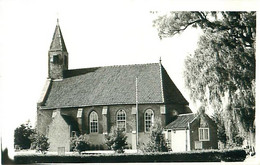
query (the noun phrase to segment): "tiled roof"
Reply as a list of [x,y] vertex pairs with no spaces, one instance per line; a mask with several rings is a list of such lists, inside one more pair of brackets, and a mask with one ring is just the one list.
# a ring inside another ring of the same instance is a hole
[[166,103],[178,103],[188,105],[188,103],[186,99],[183,96],[179,90],[175,85],[169,76],[164,67],[162,67],[162,77],[163,85],[164,101]]
[[52,81],[49,93],[48,93],[45,104],[42,108],[47,109],[55,108],[76,107],[99,105],[131,104],[136,104],[136,77],[138,77],[138,101],[140,104],[151,103],[178,103],[187,105],[188,103],[174,84],[163,67],[157,63],[152,64],[126,65],[91,68],[83,69],[69,70],[64,73],[65,78],[60,81]]
[[187,128],[188,124],[189,123],[195,119],[196,117],[197,116],[193,113],[189,113],[191,114],[183,114],[178,116],[177,119],[176,119],[165,127],[167,129],[183,129]]
[[54,34],[52,40],[52,42],[50,46],[50,51],[56,51],[58,50],[63,51],[67,51],[63,37],[61,31],[59,24],[57,23]]

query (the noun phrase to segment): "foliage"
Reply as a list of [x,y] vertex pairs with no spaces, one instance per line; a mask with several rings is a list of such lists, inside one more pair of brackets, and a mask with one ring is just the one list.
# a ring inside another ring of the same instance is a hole
[[119,129],[117,129],[117,128],[113,126],[111,129],[111,133],[105,136],[106,140],[106,144],[108,147],[108,148],[113,150],[118,153],[124,153],[124,150],[127,145],[126,138],[127,140],[127,137],[124,131],[125,130]]
[[244,161],[246,157],[246,151],[241,149],[238,149],[234,150],[225,150],[221,152],[221,160],[227,162],[231,162]]
[[235,131],[233,131],[232,134],[233,134],[232,137],[234,139],[232,139],[234,143],[233,145],[237,147],[242,147],[244,139],[245,138],[239,135],[237,130]]
[[160,122],[155,122],[155,123],[152,128],[150,134],[150,138],[148,142],[143,144],[142,148],[140,149],[144,152],[168,152],[168,148],[166,142],[163,132],[163,128],[162,127],[159,123]]
[[86,134],[82,135],[79,136],[75,135],[76,136],[71,137],[71,141],[72,149],[73,151],[77,151],[78,153],[82,153],[80,152],[85,151],[89,149],[90,147],[89,139],[88,138]]
[[225,146],[227,143],[227,137],[225,127],[223,121],[222,122],[220,114],[216,113],[215,113],[213,117],[214,122],[217,124],[217,132],[218,140],[224,144]]
[[170,37],[182,32],[191,27],[200,27],[204,32],[199,41],[197,50],[185,60],[185,69],[184,74],[186,87],[190,90],[190,96],[195,101],[199,101],[214,109],[216,113],[219,113],[226,129],[228,133],[229,139],[233,139],[231,131],[231,127],[238,127],[234,130],[243,130],[242,133],[254,132],[255,108],[255,57],[256,23],[256,12],[198,12],[172,12],[164,16],[160,16],[154,21],[154,25],[158,30],[160,38]]
[[170,37],[175,35],[184,31],[189,27],[200,27],[204,32],[209,31],[212,33],[227,32],[233,36],[235,40],[233,41],[238,41],[238,40],[242,42],[243,46],[248,47],[255,47],[256,23],[256,12],[204,12],[196,11],[194,12],[171,12],[168,14],[158,17],[154,22],[154,26],[157,28],[160,38]]
[[126,163],[149,162],[151,163],[156,162],[209,162],[232,161],[241,161],[245,160],[246,156],[246,152],[240,149],[238,150],[222,150],[224,151],[216,150],[199,151],[181,152],[177,152],[157,153],[121,154],[104,154],[82,155],[65,155],[61,156],[55,155],[16,155],[14,158],[15,163],[20,164],[32,164],[36,162],[39,163],[97,163]]
[[34,132],[34,131],[31,126],[29,122],[26,124],[22,124],[18,127],[15,129],[14,134],[14,145],[20,145],[18,146],[22,149],[29,149],[31,145],[31,139],[29,138]]
[[30,138],[32,141],[32,148],[30,149],[36,149],[37,152],[40,152],[46,154],[47,150],[48,151],[50,143],[49,144],[48,139],[45,135],[41,134],[35,133],[31,135]]

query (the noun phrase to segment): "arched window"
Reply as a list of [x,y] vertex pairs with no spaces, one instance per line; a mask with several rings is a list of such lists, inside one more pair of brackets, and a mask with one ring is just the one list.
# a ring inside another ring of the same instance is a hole
[[98,131],[98,116],[96,112],[94,111],[93,110],[90,114],[90,118],[89,116],[90,120],[90,133],[97,133]]
[[117,113],[116,117],[117,119],[117,127],[118,129],[122,129],[125,130],[126,128],[126,114],[124,110],[119,110]]
[[153,126],[154,118],[154,114],[152,110],[150,109],[148,109],[145,111],[144,118],[145,132],[149,132],[152,126]]

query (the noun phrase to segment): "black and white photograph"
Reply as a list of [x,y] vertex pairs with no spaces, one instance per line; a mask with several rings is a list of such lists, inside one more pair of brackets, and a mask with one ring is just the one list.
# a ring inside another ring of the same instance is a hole
[[0,0],[0,89],[1,129],[1,164],[76,163],[89,163],[93,164],[108,163],[181,163],[213,163],[258,164],[260,160],[257,154],[258,134],[256,93],[257,75],[256,55],[257,41],[257,1],[213,1],[209,3],[203,0],[195,1],[153,1],[113,0],[109,1],[59,0]]

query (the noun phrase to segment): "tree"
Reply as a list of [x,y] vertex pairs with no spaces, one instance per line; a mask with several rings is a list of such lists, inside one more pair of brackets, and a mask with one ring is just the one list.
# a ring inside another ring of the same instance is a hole
[[158,121],[156,122],[155,122],[151,130],[149,140],[147,143],[144,143],[141,150],[145,152],[168,152],[168,149],[165,138],[164,139],[163,129],[161,125]]
[[36,149],[37,152],[42,152],[40,153],[46,154],[47,150],[48,151],[50,143],[49,144],[48,139],[45,135],[37,133],[35,133],[31,135],[30,138],[32,142],[31,150],[32,149]]
[[217,132],[218,140],[224,144],[224,148],[225,147],[227,143],[227,139],[225,127],[223,121],[222,122],[220,114],[216,113],[214,113],[213,118],[214,121],[217,125]]
[[71,143],[73,151],[77,151],[79,154],[83,151],[85,151],[89,149],[90,147],[89,139],[86,134],[82,135],[79,136],[75,135],[76,136],[71,137]]
[[113,126],[111,129],[111,133],[105,136],[106,140],[106,144],[108,147],[108,148],[113,150],[118,153],[124,153],[124,150],[127,145],[126,138],[127,140],[127,137],[124,131],[125,130],[119,129],[117,129],[117,128]]
[[1,145],[1,163],[4,164],[14,164],[14,161],[13,160],[9,158],[8,151],[8,150],[6,147],[3,152],[2,148],[3,149]]
[[34,132],[34,131],[31,126],[29,122],[25,124],[21,124],[20,126],[15,129],[14,134],[14,145],[20,145],[18,146],[22,149],[29,149],[31,145],[31,139],[29,138]]
[[159,38],[171,37],[186,30],[188,28],[196,27],[201,28],[204,32],[199,41],[197,50],[185,60],[185,69],[184,74],[186,87],[190,90],[190,95],[193,101],[199,101],[207,105],[208,108],[212,107],[215,111],[221,115],[221,120],[223,120],[229,141],[233,139],[232,131],[243,130],[239,132],[245,136],[253,134],[254,138],[255,126],[254,127],[255,114],[255,48],[256,26],[256,12],[172,12],[166,15],[158,17],[154,22],[154,26],[158,29]]

